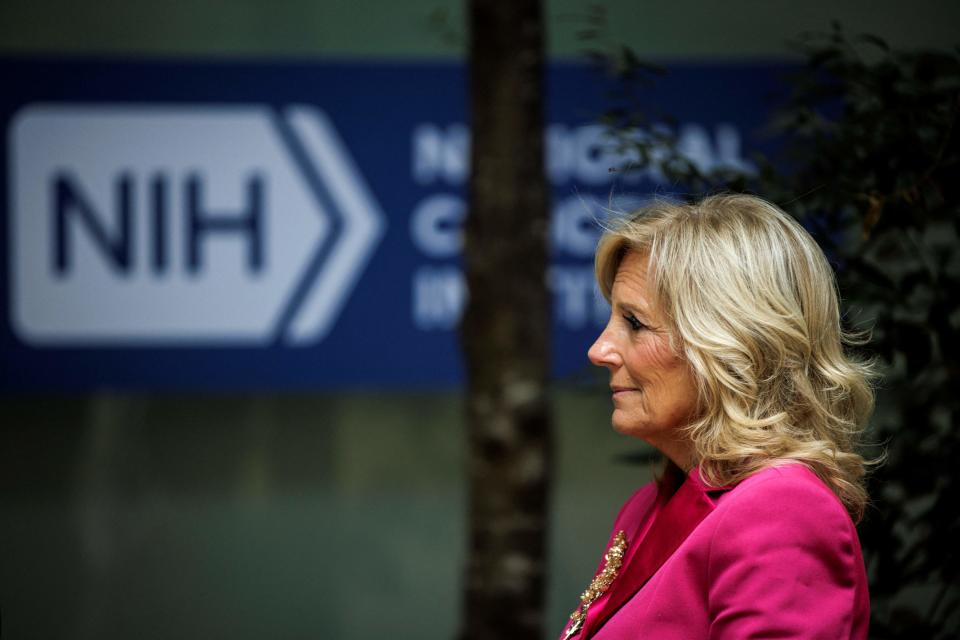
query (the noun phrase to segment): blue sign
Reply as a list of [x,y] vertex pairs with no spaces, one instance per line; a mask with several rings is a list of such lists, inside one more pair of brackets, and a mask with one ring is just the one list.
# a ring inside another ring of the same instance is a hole
[[[459,385],[462,378],[457,328],[467,295],[460,259],[470,141],[463,66],[450,64],[268,64],[10,60],[1,63],[0,125],[6,133],[0,192],[3,259],[0,265],[0,390],[83,390],[103,387],[187,389],[403,387]],[[592,258],[601,220],[613,209],[631,209],[652,193],[672,190],[656,173],[610,171],[625,162],[596,118],[606,110],[612,83],[585,66],[555,65],[549,70],[546,163],[553,196],[551,225],[552,259],[547,279],[554,296],[554,371],[560,377],[586,368],[585,352],[609,312],[593,285]],[[749,152],[770,145],[760,137],[782,69],[773,65],[677,66],[649,92],[648,113],[670,114],[684,150],[703,168],[723,165],[749,169]]]

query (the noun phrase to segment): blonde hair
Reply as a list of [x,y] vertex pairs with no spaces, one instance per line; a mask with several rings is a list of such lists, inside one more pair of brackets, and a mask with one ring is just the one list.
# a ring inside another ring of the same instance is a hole
[[651,293],[671,327],[671,345],[687,362],[697,380],[699,399],[697,418],[687,427],[704,480],[715,487],[735,483],[763,468],[794,460],[806,464],[832,489],[856,521],[861,517],[868,497],[864,488],[865,459],[857,453],[860,437],[873,408],[872,364],[847,355],[843,347],[854,340],[841,329],[838,296],[834,275],[821,249],[803,227],[773,204],[753,196],[724,193],[691,205],[657,201],[609,227],[601,238],[595,258],[596,279],[603,294],[609,301],[614,278],[624,255],[631,250],[647,255]]

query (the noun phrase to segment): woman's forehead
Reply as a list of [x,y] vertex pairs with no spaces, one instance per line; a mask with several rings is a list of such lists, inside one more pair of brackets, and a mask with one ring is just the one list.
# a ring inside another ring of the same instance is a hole
[[625,284],[634,287],[638,285],[645,289],[647,277],[648,263],[648,258],[646,254],[642,254],[634,251],[628,251],[619,263],[613,282],[614,287]]
[[630,251],[624,256],[619,265],[613,281],[612,296],[618,303],[645,309],[651,307],[653,303],[649,296],[647,277],[648,265],[648,258],[646,254]]

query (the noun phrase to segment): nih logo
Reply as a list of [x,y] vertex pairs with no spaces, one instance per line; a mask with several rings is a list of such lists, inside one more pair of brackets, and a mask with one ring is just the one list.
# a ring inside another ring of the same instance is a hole
[[35,346],[267,346],[278,343],[294,346],[314,345],[328,334],[386,229],[384,216],[329,120],[316,107],[294,106],[280,110],[260,105],[30,104],[13,116],[8,133],[9,305],[13,330],[22,341]]

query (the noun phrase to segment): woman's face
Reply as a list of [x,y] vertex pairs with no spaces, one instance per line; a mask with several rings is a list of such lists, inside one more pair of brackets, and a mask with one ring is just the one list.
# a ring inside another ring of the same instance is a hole
[[647,255],[630,251],[624,256],[614,280],[611,296],[611,317],[606,327],[588,351],[588,355],[593,364],[609,369],[613,404],[612,425],[620,433],[640,438],[658,448],[682,468],[689,467],[691,445],[679,431],[696,414],[697,392],[693,376],[684,360],[672,351],[666,322],[647,288]]

